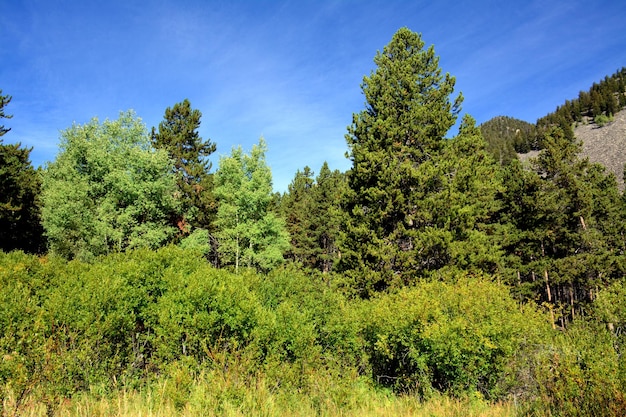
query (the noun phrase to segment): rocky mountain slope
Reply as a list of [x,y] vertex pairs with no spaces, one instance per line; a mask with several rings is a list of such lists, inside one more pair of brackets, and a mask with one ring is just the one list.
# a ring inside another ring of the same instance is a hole
[[615,173],[620,189],[624,190],[624,181],[623,177],[626,160],[626,110],[622,110],[614,116],[614,120],[602,127],[592,123],[582,124],[576,127],[574,131],[575,137],[583,143],[583,155],[589,157],[590,162],[597,162],[606,166],[608,171]]
[[[579,123],[574,130],[574,134],[577,139],[583,143],[583,148],[581,157],[588,157],[590,162],[599,163],[605,166],[608,172],[613,172],[616,177],[620,190],[624,190],[624,165],[626,162],[626,109],[615,114],[614,120],[601,127],[590,121],[583,123]],[[523,154],[517,154],[523,162],[538,155],[539,151],[533,151]]]

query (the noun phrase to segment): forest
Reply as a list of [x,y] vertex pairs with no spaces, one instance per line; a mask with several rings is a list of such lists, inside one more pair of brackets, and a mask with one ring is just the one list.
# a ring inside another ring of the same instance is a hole
[[[611,172],[583,157],[572,127],[579,122],[605,126],[626,104],[626,69],[621,69],[533,124],[502,116],[478,126],[469,114],[458,121],[464,96],[454,91],[456,78],[440,69],[438,55],[418,34],[402,27],[374,58],[375,70],[363,77],[364,108],[356,111],[345,135],[351,168],[344,173],[323,164],[316,173],[307,165],[297,172],[285,193],[274,193],[263,137],[249,151],[236,146],[213,167],[209,159],[218,145],[198,135],[202,114],[186,99],[166,109],[161,124],[149,129],[131,109],[116,119],[75,124],[61,132],[57,157],[44,167],[32,167],[29,147],[0,143],[0,416],[17,415],[265,415],[626,416],[626,197]],[[10,133],[10,95],[0,90],[0,137]],[[516,153],[540,149],[537,157],[522,164]]]

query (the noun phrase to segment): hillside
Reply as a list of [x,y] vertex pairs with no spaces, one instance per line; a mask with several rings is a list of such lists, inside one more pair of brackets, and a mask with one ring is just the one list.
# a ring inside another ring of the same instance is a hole
[[497,116],[480,125],[481,132],[487,144],[487,149],[501,164],[505,165],[515,158],[516,150],[520,152],[526,152],[536,147],[536,128],[533,124],[517,119],[505,116]]
[[[616,177],[620,190],[624,190],[624,165],[626,162],[626,109],[615,114],[613,121],[601,127],[592,122],[584,123],[579,123],[574,129],[574,134],[577,140],[583,142],[583,148],[581,157],[588,157],[591,162],[599,163],[605,166],[608,172],[613,172]],[[518,154],[519,158],[523,161],[527,160],[538,155],[539,151],[531,151],[527,153]]]
[[581,124],[574,129],[575,137],[583,143],[583,155],[589,157],[589,161],[600,163],[607,167],[608,171],[615,173],[620,189],[624,188],[623,172],[626,161],[626,110],[622,110],[615,115],[613,122],[609,123],[602,127],[592,123],[586,124]]

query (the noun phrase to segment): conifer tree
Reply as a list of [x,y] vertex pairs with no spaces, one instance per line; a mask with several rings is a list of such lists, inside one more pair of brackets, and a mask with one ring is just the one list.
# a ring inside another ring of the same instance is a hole
[[286,221],[286,225],[291,239],[291,246],[286,255],[287,258],[308,268],[315,268],[316,252],[315,224],[317,211],[312,208],[317,203],[314,199],[313,190],[314,184],[313,171],[306,165],[302,171],[298,170],[294,178],[288,187],[288,191],[281,200],[281,212]]
[[206,158],[216,150],[216,145],[209,140],[204,140],[199,136],[198,129],[200,125],[201,113],[198,109],[192,109],[189,100],[185,100],[166,109],[164,119],[159,125],[158,132],[153,127],[151,135],[153,145],[157,148],[166,150],[169,156],[173,159],[178,191],[178,198],[181,203],[184,215],[183,219],[176,216],[171,221],[185,234],[191,231],[189,226],[211,230],[216,210],[216,203],[212,192],[213,184],[213,179],[210,173],[211,164]]
[[419,201],[422,188],[436,186],[436,184],[421,184],[417,168],[440,151],[444,144],[444,137],[456,121],[462,99],[460,94],[451,100],[456,80],[448,74],[443,75],[433,46],[426,49],[420,35],[402,27],[393,37],[391,41],[374,59],[377,69],[369,76],[364,77],[362,88],[366,101],[366,108],[354,116],[346,137],[353,166],[349,174],[349,189],[346,207],[349,217],[345,230],[344,249],[342,256],[343,269],[357,271],[354,276],[362,276],[370,290],[384,289],[399,275],[408,272],[400,258],[406,258],[403,252],[419,253],[412,238],[413,230],[418,227],[428,227],[428,223],[414,217]]
[[503,210],[505,214],[499,223],[510,225],[504,247],[507,253],[506,267],[508,271],[505,275],[520,297],[539,300],[549,307],[555,321],[564,325],[583,310],[585,304],[593,300],[596,288],[621,275],[624,267],[623,257],[624,249],[624,225],[619,206],[619,196],[614,176],[606,174],[603,167],[578,157],[581,147],[580,143],[570,141],[560,128],[551,128],[543,139],[545,147],[532,165],[533,171],[526,170],[518,163],[511,164],[505,177],[506,191],[503,195]]
[[314,179],[313,174],[309,167],[305,167],[303,171],[298,171],[281,202],[281,211],[286,220],[289,233],[291,237],[291,248],[286,256],[308,268],[316,269],[323,273],[330,272],[338,257],[338,250],[337,243],[343,216],[340,203],[346,190],[345,176],[337,170],[331,171],[328,165],[325,161],[318,176]]
[[22,148],[20,143],[5,145],[0,138],[0,250],[9,251],[17,249],[32,253],[42,253],[45,249],[45,241],[41,224],[40,211],[40,197],[41,181],[40,172],[34,169],[30,161],[29,156],[32,149]]
[[[0,250],[9,251],[17,249],[33,253],[39,253],[45,251],[45,241],[40,216],[40,201],[41,181],[40,172],[34,169],[29,159],[32,149],[23,148],[20,143],[5,145],[1,137],[9,131],[4,125],[0,125]],[[9,119],[13,116],[6,114],[4,108],[10,103],[12,96],[3,95],[0,89],[0,119]]]
[[[4,110],[5,106],[9,104],[12,98],[11,96],[7,95],[2,95],[2,91],[0,88],[0,119],[4,118],[8,119],[12,118],[12,115],[10,115],[6,114]],[[0,137],[7,133],[11,129],[9,128],[5,128],[5,126],[4,125],[0,125]]]
[[319,270],[324,273],[328,273],[332,271],[340,256],[339,247],[338,247],[340,236],[341,228],[345,221],[345,213],[342,209],[341,204],[347,191],[347,186],[346,175],[337,170],[331,171],[327,163],[328,162],[324,162],[316,179],[316,184],[314,189],[315,211],[315,217],[318,223],[316,229],[316,239],[318,247],[318,253],[316,261],[316,265]]

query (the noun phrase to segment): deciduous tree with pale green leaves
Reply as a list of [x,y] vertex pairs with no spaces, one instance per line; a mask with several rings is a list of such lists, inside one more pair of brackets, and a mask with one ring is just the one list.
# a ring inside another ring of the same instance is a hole
[[230,156],[220,158],[219,167],[215,175],[215,194],[219,203],[216,222],[219,253],[222,265],[233,265],[236,271],[241,267],[248,267],[263,271],[268,271],[283,262],[283,254],[289,247],[289,239],[284,220],[268,210],[272,197],[272,180],[271,171],[265,162],[266,143],[262,137],[257,145],[254,145],[250,154],[245,154],[241,147],[233,148]]
[[98,255],[139,247],[156,248],[167,242],[177,230],[168,223],[170,214],[179,210],[179,203],[175,198],[176,185],[171,161],[166,151],[153,149],[147,130],[143,122],[130,111],[121,114],[118,120],[107,120],[102,123],[95,119],[84,125],[75,125],[61,133],[60,151],[55,160],[45,170],[42,188],[42,222],[48,239],[51,252],[67,258],[89,259]]

